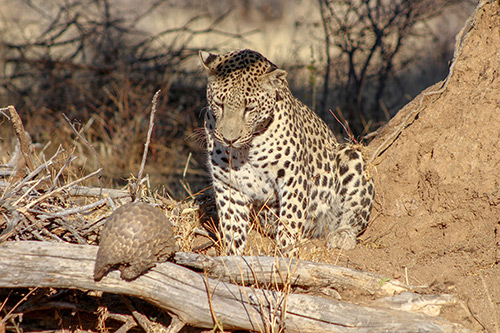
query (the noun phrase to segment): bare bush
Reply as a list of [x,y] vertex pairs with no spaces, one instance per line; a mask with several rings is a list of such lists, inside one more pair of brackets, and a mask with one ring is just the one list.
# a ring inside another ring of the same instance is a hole
[[[192,73],[183,73],[183,63],[198,52],[189,47],[190,41],[198,34],[223,33],[216,30],[217,24],[225,18],[225,14],[218,18],[210,25],[202,29],[193,29],[193,24],[208,15],[200,14],[191,18],[181,27],[174,27],[152,35],[137,29],[138,22],[146,20],[156,8],[168,1],[164,0],[152,2],[141,12],[129,17],[117,12],[115,3],[109,0],[99,1],[95,0],[85,1],[70,0],[62,3],[53,15],[44,12],[42,16],[46,19],[37,35],[30,37],[26,40],[2,41],[6,60],[6,72],[1,84],[18,102],[18,108],[26,106],[33,108],[43,106],[52,110],[66,110],[71,106],[77,109],[92,110],[106,105],[115,104],[109,93],[115,90],[114,83],[125,84],[149,93],[167,86],[174,75],[178,81],[188,79]],[[242,37],[237,34],[227,34],[235,38]],[[168,35],[173,38],[164,39]]]
[[[193,56],[197,55],[198,49],[191,46],[194,39],[205,35],[216,34],[228,39],[241,39],[246,34],[228,33],[218,29],[218,25],[225,19],[228,13],[212,19],[208,14],[198,13],[180,26],[173,26],[154,34],[140,30],[141,22],[151,20],[154,13],[161,7],[170,6],[168,0],[146,1],[139,12],[125,12],[118,2],[107,0],[70,0],[42,5],[34,1],[24,0],[23,4],[32,8],[39,18],[36,32],[25,33],[25,27],[17,27],[23,37],[5,34],[0,46],[4,63],[2,76],[0,80],[0,90],[6,92],[9,103],[15,105],[31,130],[34,141],[68,141],[53,135],[54,131],[67,126],[60,126],[63,121],[61,113],[80,123],[79,130],[85,130],[85,136],[95,147],[103,161],[109,162],[109,166],[103,165],[106,174],[112,178],[122,179],[128,176],[128,170],[139,161],[146,133],[149,102],[154,92],[161,89],[162,93],[158,105],[158,115],[151,146],[152,153],[151,161],[163,161],[173,153],[182,150],[197,150],[196,144],[184,140],[199,124],[198,112],[204,103],[204,89],[197,81],[197,66],[186,65]],[[172,168],[182,170],[185,160],[169,158],[169,172],[174,173]],[[89,161],[82,161],[82,166],[92,169],[95,165],[88,166]]]
[[319,0],[324,32],[326,67],[324,78],[322,99],[319,106],[320,112],[328,111],[328,99],[332,91],[343,115],[357,134],[369,131],[373,123],[385,118],[388,111],[400,105],[401,100],[392,95],[403,95],[401,91],[391,92],[388,88],[397,87],[398,72],[417,61],[417,55],[412,49],[417,41],[421,42],[434,36],[427,23],[452,6],[466,1],[441,0],[437,1],[427,0],[410,1],[400,0]]

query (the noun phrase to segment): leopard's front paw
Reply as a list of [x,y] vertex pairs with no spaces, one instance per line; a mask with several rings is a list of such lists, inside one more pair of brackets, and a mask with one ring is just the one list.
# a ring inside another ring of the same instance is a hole
[[354,231],[351,227],[344,227],[346,228],[341,228],[329,233],[327,240],[327,246],[330,248],[339,248],[345,250],[350,250],[355,248],[357,241],[356,233]]

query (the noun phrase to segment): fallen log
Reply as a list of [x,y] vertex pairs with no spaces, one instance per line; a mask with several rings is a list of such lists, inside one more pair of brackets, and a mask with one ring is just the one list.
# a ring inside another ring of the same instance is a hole
[[293,287],[312,288],[323,288],[334,289],[339,292],[346,289],[350,289],[359,292],[383,296],[397,294],[419,288],[406,285],[395,280],[390,280],[378,275],[357,270],[318,262],[304,261],[280,257],[230,256],[210,257],[194,253],[180,252],[175,255],[175,262],[183,266],[193,268],[205,272],[209,277],[231,283],[242,285],[279,286],[289,284]]
[[469,332],[458,324],[451,323],[441,318],[403,311],[367,307],[324,298],[241,286],[215,280],[173,263],[162,263],[134,281],[129,282],[119,279],[119,271],[112,271],[99,282],[93,281],[93,270],[97,250],[95,246],[61,243],[24,241],[0,243],[0,288],[37,287],[46,287],[91,290],[134,296],[145,300],[171,313],[187,324],[195,327],[212,328],[220,324],[227,330],[241,329],[255,331],[268,331],[284,328],[288,332],[430,332]]

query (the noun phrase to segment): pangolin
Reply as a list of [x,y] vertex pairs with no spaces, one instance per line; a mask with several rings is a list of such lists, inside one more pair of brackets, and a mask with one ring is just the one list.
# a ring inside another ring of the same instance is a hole
[[123,205],[115,210],[108,218],[101,232],[99,248],[96,259],[94,270],[94,280],[99,281],[112,268],[118,268],[121,273],[121,278],[127,280],[133,280],[154,266],[156,262],[165,261],[178,250],[175,241],[171,223],[160,209],[145,203],[136,202]]

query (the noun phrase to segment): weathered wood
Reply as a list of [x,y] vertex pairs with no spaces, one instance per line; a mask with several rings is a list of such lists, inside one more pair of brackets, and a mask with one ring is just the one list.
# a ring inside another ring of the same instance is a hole
[[328,264],[309,261],[300,261],[293,259],[278,257],[226,256],[210,257],[194,253],[180,252],[175,255],[175,263],[206,272],[209,277],[227,282],[243,285],[255,285],[253,284],[280,286],[289,283],[293,286],[308,288],[330,288],[339,291],[349,289],[374,295],[392,295],[407,291],[413,288],[394,280],[390,280],[378,275],[353,269]]
[[[113,198],[113,199],[130,197],[130,193],[127,191],[114,189],[104,188],[93,187],[79,186],[73,186],[67,191],[73,196],[87,196],[91,197],[94,196],[98,197],[100,196]],[[126,201],[128,202],[130,200],[130,199]]]
[[459,325],[448,322],[441,318],[401,311],[371,308],[323,298],[304,295],[297,295],[240,286],[211,279],[173,263],[162,263],[146,274],[131,282],[120,280],[118,271],[113,271],[98,282],[94,282],[92,276],[97,247],[63,243],[27,242],[7,242],[0,245],[0,287],[6,288],[25,287],[45,287],[99,290],[104,292],[129,295],[141,298],[178,316],[183,322],[196,327],[211,328],[215,326],[212,315],[223,325],[224,329],[242,329],[256,331],[267,331],[272,324],[275,328],[280,324],[286,328],[287,332],[421,332],[469,332]]

